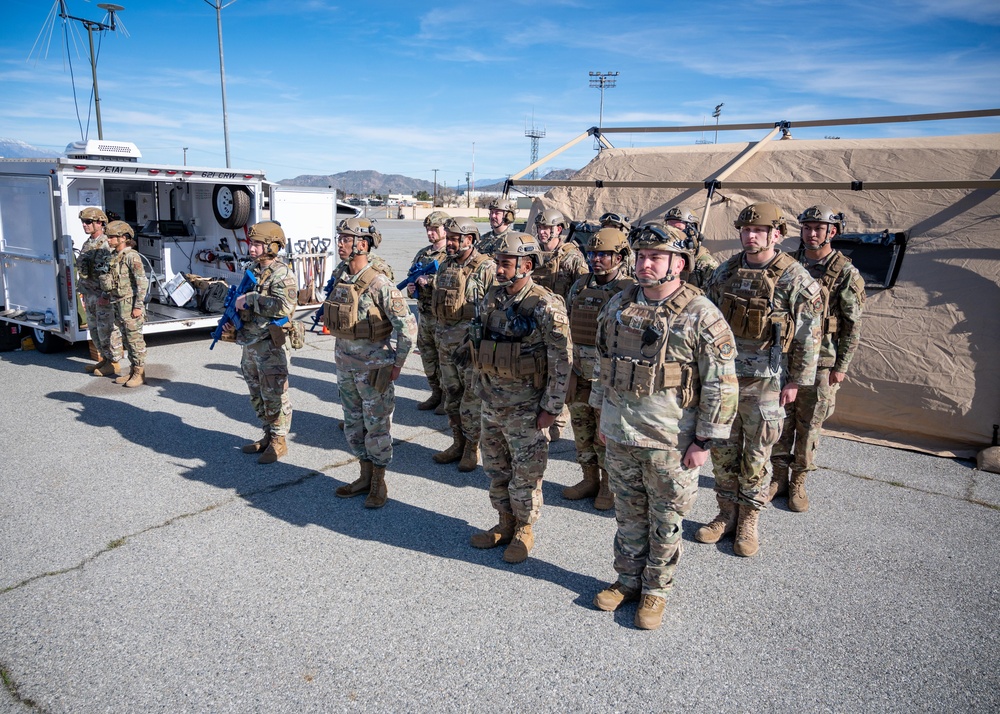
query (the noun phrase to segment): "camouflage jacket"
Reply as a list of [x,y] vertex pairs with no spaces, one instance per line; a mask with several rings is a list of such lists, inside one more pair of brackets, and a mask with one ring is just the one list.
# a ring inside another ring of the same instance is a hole
[[[589,274],[578,279],[571,288],[567,300],[567,312],[572,331],[574,323],[574,304],[580,292],[586,288],[606,291],[610,293],[607,297],[608,301],[616,293],[623,289],[630,279],[625,273],[624,264],[617,273],[606,284],[598,285],[593,275]],[[594,380],[599,359],[598,349],[595,345],[583,344],[574,341],[572,367],[578,377],[590,381]],[[594,314],[594,329],[596,330],[597,315]],[[577,314],[575,319],[579,320],[581,315]]]
[[[491,259],[487,259],[481,263],[477,269],[468,276],[465,285],[465,300],[470,304],[479,304],[487,292],[494,284],[496,269],[496,263]],[[445,320],[439,320],[436,328],[441,340],[450,343],[462,341],[468,333],[469,321],[463,321],[450,326]],[[441,264],[435,277],[435,286],[437,275],[443,275],[446,271],[446,267],[454,264],[467,265],[478,251],[473,249],[460,264],[457,257],[447,257]]]
[[696,254],[694,270],[686,275],[687,282],[700,289],[705,290],[707,284],[714,271],[719,267],[720,263],[703,245],[700,245]]
[[[418,252],[411,264],[409,271],[417,270],[437,260],[440,266],[447,256],[444,249],[438,250],[432,245],[427,245]],[[431,307],[434,273],[425,276],[428,282],[426,286],[418,287],[415,294],[419,313],[423,317],[432,318]]]
[[295,277],[290,268],[280,259],[275,259],[265,267],[255,264],[250,270],[258,281],[251,291],[246,293],[246,308],[239,313],[244,326],[237,331],[236,342],[242,345],[254,344],[270,337],[269,324],[284,317],[291,319],[297,304],[297,287]]
[[[859,345],[861,326],[861,318],[866,298],[864,280],[857,269],[846,256],[836,250],[819,261],[811,261],[805,255],[802,249],[795,255],[809,273],[823,288],[826,305],[822,329],[822,340],[818,365],[845,374]],[[835,265],[831,265],[837,255],[843,256],[842,261],[843,267],[838,271],[834,271]]]
[[522,357],[545,352],[546,373],[527,377],[510,378],[478,372],[479,380],[476,393],[493,407],[525,406],[535,410],[543,410],[552,414],[560,414],[565,402],[571,363],[572,348],[566,311],[562,300],[548,291],[535,285],[529,278],[526,285],[515,295],[509,295],[503,286],[491,287],[480,304],[484,321],[493,310],[506,311],[514,309],[530,295],[540,296],[531,314],[531,331],[520,340],[520,353]]
[[365,320],[375,305],[391,323],[396,340],[395,349],[390,342],[390,336],[378,341],[337,337],[335,348],[335,357],[338,370],[369,370],[392,364],[402,367],[413,347],[417,334],[417,323],[403,295],[387,277],[370,264],[354,275],[345,272],[337,281],[352,284],[369,269],[379,273],[358,300],[358,320]]
[[[98,237],[89,236],[81,248],[77,260],[77,289],[85,295],[98,295],[103,292],[100,286],[98,276],[95,270],[95,261],[99,256],[102,262],[106,262],[111,256],[112,252],[107,242],[107,236],[102,234]],[[107,255],[101,255],[106,251]]]
[[499,233],[494,232],[492,230],[482,235],[475,245],[475,247],[479,253],[486,255],[492,258],[495,254],[501,243],[511,229],[509,226],[507,229]]
[[110,295],[112,302],[118,302],[133,297],[136,303],[143,303],[148,287],[148,281],[142,261],[138,252],[130,248],[126,248],[119,252],[115,252],[107,263],[106,270],[99,270],[99,281],[101,289]]
[[546,288],[565,299],[576,280],[590,273],[590,269],[585,257],[574,242],[563,242],[554,251],[548,252],[542,251],[543,262],[542,266],[533,272],[532,277],[536,284]]
[[[820,344],[819,333],[822,317],[822,296],[820,287],[800,264],[793,261],[778,277],[770,303],[771,314],[788,319],[792,327],[791,347],[781,360],[783,369],[771,370],[770,357],[771,339],[753,340],[736,337],[736,372],[739,377],[777,377],[785,370],[789,381],[799,384],[810,384],[814,383]],[[779,250],[774,259],[764,266],[752,266],[745,261],[743,251],[726,260],[713,274],[706,288],[706,295],[712,302],[721,307],[724,288],[738,270],[762,271],[773,264],[782,254]]]
[[604,360],[623,356],[613,349],[612,335],[622,310],[630,305],[656,305],[654,324],[663,336],[652,346],[656,365],[671,362],[687,367],[693,375],[687,397],[682,389],[666,387],[640,397],[635,391],[615,389],[614,385],[602,384],[599,366],[590,400],[590,405],[601,409],[600,428],[605,437],[618,443],[646,448],[667,449],[686,448],[692,437],[724,439],[728,437],[737,412],[739,393],[735,367],[734,337],[719,309],[698,290],[691,288],[695,296],[676,313],[665,306],[670,299],[657,304],[648,302],[640,288],[629,288],[614,296],[602,310],[598,319],[598,352]]

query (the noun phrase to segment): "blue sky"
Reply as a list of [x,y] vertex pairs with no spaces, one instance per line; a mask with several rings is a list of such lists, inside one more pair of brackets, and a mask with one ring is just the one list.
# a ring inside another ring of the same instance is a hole
[[[542,156],[598,123],[600,92],[588,86],[588,71],[619,71],[616,88],[605,91],[604,126],[711,124],[714,105],[724,101],[722,123],[891,115],[1000,107],[1000,4],[994,0],[815,2],[811,0],[751,0],[747,2],[592,2],[580,0],[493,3],[339,2],[332,0],[236,0],[222,12],[232,167],[264,169],[271,180],[365,168],[432,180],[455,186],[474,165],[477,178],[497,178],[520,170],[530,162],[530,141],[523,135],[530,122],[547,131],[539,146]],[[189,165],[221,167],[225,162],[215,9],[204,0],[121,0],[124,31],[102,37],[98,76],[105,138],[135,141],[148,160],[180,164],[185,146]],[[58,151],[81,137],[70,75],[72,65],[84,128],[91,94],[86,32],[73,22],[68,53],[62,22],[47,22],[52,0],[27,0],[6,6],[0,36],[0,135]],[[1000,132],[1000,118],[802,131],[797,138]],[[612,135],[615,144],[693,143],[700,135]],[[579,168],[593,157],[591,140],[547,164],[548,168]],[[66,0],[69,14],[102,21],[105,12],[88,0]],[[762,132],[721,134],[719,142],[753,140]],[[98,136],[90,107],[90,139]]]

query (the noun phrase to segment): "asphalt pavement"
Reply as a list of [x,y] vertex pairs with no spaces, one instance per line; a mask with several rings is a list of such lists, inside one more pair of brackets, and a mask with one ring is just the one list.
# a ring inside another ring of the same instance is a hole
[[[822,442],[818,471],[809,479],[810,512],[792,513],[781,499],[761,516],[761,553],[751,560],[733,556],[731,540],[714,547],[696,543],[692,533],[716,512],[709,466],[702,471],[700,496],[684,529],[684,552],[661,630],[648,632],[633,627],[634,603],[613,614],[594,610],[592,596],[612,579],[613,515],[561,497],[561,489],[580,477],[570,434],[552,445],[534,551],[523,565],[505,564],[500,549],[482,552],[467,545],[472,532],[495,524],[482,469],[466,475],[430,459],[450,442],[446,418],[415,410],[428,391],[417,356],[411,356],[397,386],[393,462],[386,475],[390,501],[382,510],[365,510],[362,499],[336,499],[334,489],[359,473],[336,422],[341,415],[333,369],[333,338],[312,334],[292,358],[291,397],[295,412],[286,460],[264,467],[238,448],[260,435],[238,369],[239,347],[221,342],[210,352],[207,332],[150,336],[146,387],[129,390],[82,372],[88,354],[82,345],[48,356],[34,351],[0,353],[5,418],[0,423],[5,463],[0,480],[0,712],[659,711],[891,712],[1000,710],[999,550],[993,540],[1000,531],[1000,476],[976,471],[971,463],[830,438]],[[383,222],[383,249],[400,279],[421,240],[418,222]]]

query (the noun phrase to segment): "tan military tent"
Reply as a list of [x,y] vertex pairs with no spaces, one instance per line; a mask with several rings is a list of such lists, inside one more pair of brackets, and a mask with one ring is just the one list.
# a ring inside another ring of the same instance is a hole
[[[848,232],[906,231],[909,239],[894,287],[869,290],[861,345],[827,427],[848,437],[947,455],[970,457],[993,440],[993,424],[1000,424],[1000,205],[996,179],[1000,178],[1000,134],[985,135],[853,140],[782,140],[756,144],[723,144],[604,150],[574,177],[590,185],[552,187],[534,207],[557,207],[573,220],[595,220],[606,211],[619,212],[639,220],[660,217],[667,208],[684,202],[700,216],[706,204],[705,180],[726,176],[711,198],[707,223],[702,226],[708,249],[726,257],[740,247],[732,221],[744,205],[768,200],[783,207],[792,219],[789,235],[782,247],[793,251],[798,245],[797,213],[813,204],[828,204],[846,213]],[[636,182],[652,183],[653,187],[635,187]],[[893,187],[900,182],[910,183],[910,188]]]

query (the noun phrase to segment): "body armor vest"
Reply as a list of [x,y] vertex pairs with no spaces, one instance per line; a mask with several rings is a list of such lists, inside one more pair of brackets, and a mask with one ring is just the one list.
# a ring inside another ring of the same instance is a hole
[[683,363],[667,360],[668,334],[669,323],[695,298],[703,294],[701,290],[689,284],[684,285],[661,305],[640,304],[635,301],[640,286],[633,285],[623,290],[622,308],[616,316],[613,328],[608,335],[608,357],[601,358],[600,377],[603,385],[620,393],[631,393],[641,397],[667,389],[679,389],[681,406],[685,408],[697,406],[700,396],[700,380],[697,363]]
[[507,309],[501,309],[495,306],[489,310],[483,318],[485,333],[478,350],[474,350],[475,366],[484,373],[505,378],[533,377],[536,388],[543,386],[547,372],[547,354],[543,344],[538,349],[522,354],[522,340],[535,330],[533,312],[547,291],[534,284],[524,299],[517,305]]
[[466,300],[466,285],[469,278],[488,257],[475,251],[472,256],[464,266],[456,260],[447,260],[436,275],[432,300],[432,313],[438,319],[450,324],[471,320],[475,315],[475,306]]
[[773,325],[782,325],[781,351],[786,354],[791,347],[794,335],[794,324],[790,314],[776,312],[773,307],[773,296],[777,281],[788,268],[796,263],[793,257],[785,253],[779,253],[769,266],[757,269],[741,267],[731,273],[721,287],[722,298],[719,307],[736,337],[770,343],[773,339]]
[[[826,266],[816,265],[806,268],[820,285],[823,299],[823,334],[837,334],[839,327],[838,315],[831,313],[830,297],[844,270],[852,261],[840,251],[835,251]],[[804,252],[801,248],[797,256],[801,260]],[[816,274],[819,269],[823,270],[822,274]]]
[[361,339],[373,341],[381,341],[391,335],[393,328],[391,322],[376,305],[372,305],[365,319],[359,320],[359,302],[362,295],[380,274],[368,265],[355,282],[351,283],[339,279],[324,304],[324,324],[332,335],[347,339]]
[[574,345],[589,346],[596,346],[597,322],[597,317],[603,307],[612,297],[632,283],[631,279],[616,279],[602,286],[590,286],[588,277],[588,284],[577,293],[571,306],[570,321],[571,337]]
[[571,286],[578,276],[560,273],[559,269],[562,262],[571,252],[581,253],[574,243],[564,242],[552,254],[544,253],[544,264],[532,272],[532,279],[536,284],[546,288],[552,292],[565,298]]

